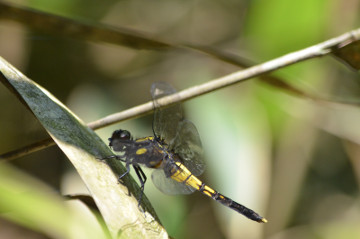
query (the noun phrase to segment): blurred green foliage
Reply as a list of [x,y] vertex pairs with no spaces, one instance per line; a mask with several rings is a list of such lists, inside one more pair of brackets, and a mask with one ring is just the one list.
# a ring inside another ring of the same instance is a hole
[[[95,238],[104,237],[104,235],[91,214],[81,212],[80,207],[72,207],[70,203],[64,202],[62,198],[56,195],[54,191],[42,182],[39,181],[19,170],[5,165],[1,165],[0,170],[0,210],[3,219],[7,219],[28,228],[39,232],[51,238],[74,238],[75,235],[82,235],[81,238]],[[10,238],[14,236],[22,236],[1,226],[1,238]]]

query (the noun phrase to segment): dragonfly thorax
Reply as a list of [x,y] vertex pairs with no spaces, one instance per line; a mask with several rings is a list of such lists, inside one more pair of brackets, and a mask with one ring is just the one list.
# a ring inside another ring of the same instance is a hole
[[156,138],[152,136],[141,138],[134,140],[131,136],[129,131],[120,129],[113,132],[112,136],[109,140],[109,146],[115,151],[123,153],[121,157],[124,161],[130,164],[142,164],[150,168],[163,168],[163,162],[168,156],[167,150],[164,147]]

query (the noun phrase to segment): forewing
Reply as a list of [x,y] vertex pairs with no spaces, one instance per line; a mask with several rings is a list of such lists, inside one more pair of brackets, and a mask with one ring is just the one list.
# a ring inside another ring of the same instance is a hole
[[153,129],[156,137],[160,137],[160,138],[164,139],[167,144],[171,145],[176,135],[178,129],[178,125],[182,118],[182,110],[179,102],[178,103],[169,107],[165,107],[161,108],[157,100],[163,97],[176,93],[176,90],[172,86],[165,82],[154,82],[151,87],[151,93],[153,100],[155,108],[153,125]]
[[205,165],[203,157],[203,151],[201,142],[199,134],[194,124],[190,121],[186,120],[181,120],[178,125],[179,125],[178,131],[171,149],[176,154],[181,158],[183,164],[196,176],[198,176],[203,173],[205,169]]
[[189,194],[195,191],[196,190],[192,187],[186,185],[186,184],[178,182],[169,177],[166,177],[164,170],[160,169],[157,169],[152,172],[152,180],[155,186],[162,192],[166,194],[172,195],[181,194]]

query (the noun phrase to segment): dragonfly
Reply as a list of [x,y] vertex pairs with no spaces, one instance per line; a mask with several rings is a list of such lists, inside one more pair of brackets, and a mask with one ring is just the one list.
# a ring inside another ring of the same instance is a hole
[[175,94],[176,90],[169,84],[165,82],[157,82],[151,85],[151,93],[154,107],[153,132],[153,136],[134,139],[129,131],[121,129],[114,131],[109,141],[109,146],[116,152],[121,152],[121,155],[112,156],[125,163],[126,171],[119,177],[119,181],[130,172],[130,166],[132,166],[140,182],[141,193],[138,200],[139,206],[144,191],[144,187],[147,177],[140,167],[143,166],[154,169],[151,176],[153,182],[158,189],[166,194],[189,194],[198,191],[227,207],[232,209],[250,219],[260,223],[267,223],[266,219],[250,209],[221,194],[201,181],[198,177],[204,172],[205,168],[202,145],[199,134],[195,126],[191,121],[184,119],[180,102],[168,107],[160,107],[158,100],[169,95]]

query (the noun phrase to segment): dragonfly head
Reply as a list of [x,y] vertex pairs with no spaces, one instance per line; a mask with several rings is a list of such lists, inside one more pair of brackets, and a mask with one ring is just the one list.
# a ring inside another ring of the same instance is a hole
[[112,136],[108,139],[109,141],[109,146],[113,148],[114,151],[123,151],[125,147],[125,143],[133,140],[132,139],[130,132],[126,130],[121,130],[121,129],[113,132]]

